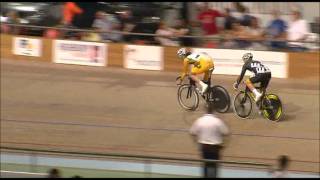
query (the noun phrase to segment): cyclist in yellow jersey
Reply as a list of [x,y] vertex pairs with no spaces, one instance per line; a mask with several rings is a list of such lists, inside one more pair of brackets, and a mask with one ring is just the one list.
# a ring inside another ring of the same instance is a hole
[[[213,73],[209,71],[212,68],[214,68],[214,63],[212,58],[206,53],[193,53],[189,52],[184,48],[180,48],[177,53],[178,57],[183,59],[183,71],[180,77],[181,82],[182,82],[186,75],[189,74],[189,65],[193,63],[193,66],[191,70],[190,77],[197,83],[201,86],[201,94],[205,93],[208,87],[208,85],[203,82],[207,82],[209,77],[209,73]],[[196,75],[203,74],[204,72],[204,77],[202,82]]]

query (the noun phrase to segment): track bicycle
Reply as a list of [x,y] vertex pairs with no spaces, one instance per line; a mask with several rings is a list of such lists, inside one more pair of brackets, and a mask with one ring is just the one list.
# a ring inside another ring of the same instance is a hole
[[[199,105],[199,96],[201,96],[206,102],[207,103],[212,103],[217,111],[217,112],[224,113],[228,111],[230,107],[230,98],[229,94],[225,88],[219,85],[215,85],[213,86],[211,82],[211,76],[213,69],[210,69],[209,77],[207,82],[205,82],[208,86],[207,90],[203,95],[197,86],[196,85],[194,80],[192,80],[190,76],[188,76],[189,82],[189,83],[182,84],[178,84],[179,86],[177,93],[178,101],[180,105],[183,109],[193,111],[197,109]],[[175,79],[177,80],[181,77],[180,76]]]
[[[252,104],[256,104],[260,112],[263,116],[269,120],[274,121],[279,121],[282,119],[283,113],[283,109],[281,101],[279,97],[275,94],[270,93],[266,93],[266,88],[264,88],[260,86],[254,87],[261,92],[262,92],[262,95],[259,101],[255,103],[254,96],[254,95],[249,89],[245,84],[245,90],[240,90],[239,93],[235,96],[234,101],[234,113],[241,118],[247,118],[251,115],[252,109]],[[242,82],[242,85],[246,83]]]

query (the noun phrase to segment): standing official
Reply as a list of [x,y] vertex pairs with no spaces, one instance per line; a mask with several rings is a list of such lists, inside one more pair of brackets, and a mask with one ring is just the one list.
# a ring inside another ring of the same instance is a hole
[[[203,159],[212,160],[220,160],[220,151],[222,148],[223,140],[223,136],[230,134],[228,128],[224,122],[213,114],[214,106],[210,104],[207,108],[207,113],[202,116],[195,121],[190,130],[190,132],[194,139],[196,141],[199,143],[202,154]],[[204,163],[204,177],[217,177],[217,163]],[[211,168],[213,172],[211,176],[209,172]]]

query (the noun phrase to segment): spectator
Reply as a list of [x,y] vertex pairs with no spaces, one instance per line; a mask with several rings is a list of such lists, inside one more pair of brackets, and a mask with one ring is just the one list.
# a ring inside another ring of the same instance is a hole
[[312,33],[316,33],[316,34],[320,35],[320,17],[319,16],[314,18],[314,22],[312,23],[311,24]]
[[217,10],[209,9],[208,4],[208,2],[205,2],[200,12],[197,17],[200,22],[201,20],[202,29],[205,35],[213,35],[218,34],[218,29],[216,23],[216,18],[218,17],[222,17],[223,15],[218,11]]
[[19,16],[18,12],[14,11],[9,11],[11,12],[8,12],[7,18],[8,16],[7,21],[9,23],[17,24],[21,23],[21,18]]
[[[9,11],[7,17],[8,17],[7,19],[7,23],[20,24],[21,22],[21,18],[19,16],[18,12],[14,11]],[[20,34],[21,28],[19,27],[12,26],[10,27],[9,25],[10,29],[10,33],[15,34]]]
[[6,17],[4,12],[2,10],[0,13],[1,14],[0,17],[0,21],[1,23],[6,22],[7,22],[8,18],[9,17]]
[[[176,26],[174,28],[177,32],[178,35],[183,36],[187,35],[191,35],[190,27],[187,26],[189,25],[187,25],[185,20],[183,19],[179,19]],[[181,42],[181,45],[186,46],[190,46],[192,45],[192,41],[191,40],[193,39],[181,37],[179,38],[179,42]]]
[[76,3],[72,2],[67,2],[64,4],[63,11],[63,24],[65,24],[68,28],[68,26],[72,26],[72,22],[74,18],[75,15],[82,14],[83,12],[81,8],[76,5]]
[[101,33],[101,38],[104,40],[112,40],[114,34],[111,33],[111,32],[114,28],[116,21],[112,16],[105,13],[101,11],[98,11],[96,14],[96,19],[94,21],[92,26],[100,31],[106,31],[108,32]]
[[[90,41],[97,42],[102,41],[102,39],[100,35],[98,34],[100,33],[94,32],[86,32],[82,35],[81,40],[86,41]],[[91,30],[94,31],[98,31],[98,28],[93,27]]]
[[52,28],[45,30],[44,35],[45,38],[53,39],[57,39],[59,37],[59,33],[58,32],[56,29],[50,29]]
[[204,42],[203,47],[208,48],[218,48],[219,46],[218,47],[219,41],[214,40],[210,39],[205,39]]
[[311,32],[306,40],[311,42],[310,43],[306,43],[306,46],[309,50],[314,51],[319,51],[320,47],[320,44],[315,42],[319,42],[320,38],[320,17],[315,17],[314,20],[314,22],[310,23],[312,34]]
[[163,46],[179,46],[179,44],[177,40],[174,40],[174,36],[179,34],[175,32],[177,31],[173,29],[166,26],[167,25],[163,22],[160,22],[159,25],[159,27],[156,32],[157,33],[155,34],[160,36],[156,36],[155,39],[157,41]]
[[[212,160],[220,160],[220,150],[222,149],[223,139],[223,135],[227,135],[229,132],[228,128],[222,120],[212,114],[214,109],[213,104],[209,103],[207,110],[207,114],[204,115],[196,120],[190,129],[190,132],[193,137],[193,139],[199,143],[202,153],[203,159]],[[217,170],[217,163],[204,163],[204,177],[218,177]],[[210,172],[211,167],[213,171],[212,176]]]
[[230,49],[236,48],[237,44],[235,40],[234,41],[235,34],[238,30],[239,28],[240,30],[240,24],[237,20],[231,24],[231,30],[229,31],[225,31],[220,35],[224,38],[223,39],[221,43],[221,48],[225,48]]
[[[67,28],[75,28],[74,23],[73,25],[76,15],[79,15],[83,13],[83,10],[79,7],[78,7],[76,3],[72,2],[65,2],[62,9],[63,9],[63,13],[62,26],[60,27]],[[78,34],[82,34],[71,30],[70,30],[62,30],[60,31],[66,39],[78,40],[81,39],[81,35]]]
[[[61,31],[57,29],[50,28],[45,30],[43,35],[45,38],[54,39],[63,38],[63,31]],[[59,25],[54,26],[58,28],[60,27],[63,27],[63,24],[59,24]]]
[[252,20],[253,16],[251,16],[248,8],[246,7],[244,7],[241,12],[242,14],[242,16],[240,18],[240,24],[243,26],[250,26],[251,22],[251,18]]
[[248,28],[240,24],[240,21],[235,21],[237,22],[232,23],[232,30],[230,34],[226,36],[230,38],[228,39],[232,39],[231,42],[228,42],[228,46],[232,46],[229,48],[240,48],[240,47],[244,49],[249,47],[251,46],[251,42],[246,41],[248,40],[242,40],[249,38],[248,33]]
[[1,33],[8,34],[6,33],[10,33],[10,26],[6,25],[8,24],[1,23]]
[[[112,15],[110,15],[111,18],[113,23],[112,25],[112,29],[113,31],[117,31],[120,32],[121,30],[121,24],[119,20]],[[119,33],[111,33],[109,34],[110,40],[112,40],[114,42],[118,42],[122,41],[123,37],[123,35]]]
[[[248,39],[253,40],[261,40],[264,36],[264,31],[260,26],[258,18],[254,17],[251,18],[249,29],[248,27],[247,30],[247,34]],[[250,42],[250,48],[256,50],[266,50],[266,47],[263,46],[262,42],[254,41],[252,42]]]
[[[287,25],[285,21],[280,18],[280,12],[275,10],[274,10],[272,14],[273,15],[273,19],[269,24],[266,29],[266,34],[268,38],[280,40],[285,38],[285,33],[287,29]],[[286,46],[286,42],[271,42],[270,44],[273,49],[283,48]]]
[[[287,30],[287,40],[292,41],[301,41],[306,40],[309,33],[310,33],[310,29],[309,25],[306,20],[302,19],[301,11],[295,10],[292,13],[292,20],[289,24],[289,28]],[[307,50],[303,43],[299,42],[289,42],[288,45],[290,50],[297,51],[302,51]]]
[[48,178],[61,178],[61,175],[59,170],[55,168],[53,168],[49,170],[48,174]]
[[236,21],[236,18],[232,16],[229,8],[226,8],[225,11],[224,27],[224,30],[229,31],[233,30],[232,29],[232,23]]
[[[132,17],[132,12],[129,10],[127,10],[122,13],[121,13],[119,18],[120,22],[120,30],[123,32],[132,32],[135,26],[135,20],[133,16]],[[123,40],[127,42],[129,42],[133,39],[132,35],[123,35]]]
[[278,178],[284,178],[288,177],[288,168],[290,161],[289,157],[285,155],[281,155],[283,156],[279,156],[278,161],[278,165],[277,169],[271,172],[273,177]]
[[242,14],[242,13],[239,12],[243,12],[245,7],[243,7],[245,6],[240,3],[242,2],[232,2],[231,6],[232,5],[230,10],[233,17],[237,18],[235,19],[240,19]]

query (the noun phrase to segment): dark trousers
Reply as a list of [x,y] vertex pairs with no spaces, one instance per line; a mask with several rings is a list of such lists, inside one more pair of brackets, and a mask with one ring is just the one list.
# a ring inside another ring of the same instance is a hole
[[[218,145],[201,144],[201,148],[202,154],[203,159],[214,160],[219,160],[220,158],[220,151],[222,148],[222,146]],[[218,174],[217,172],[218,170],[218,163],[206,163],[208,162],[204,163],[204,169],[203,167],[204,173],[204,177],[207,178],[211,177],[212,178],[217,178]]]

